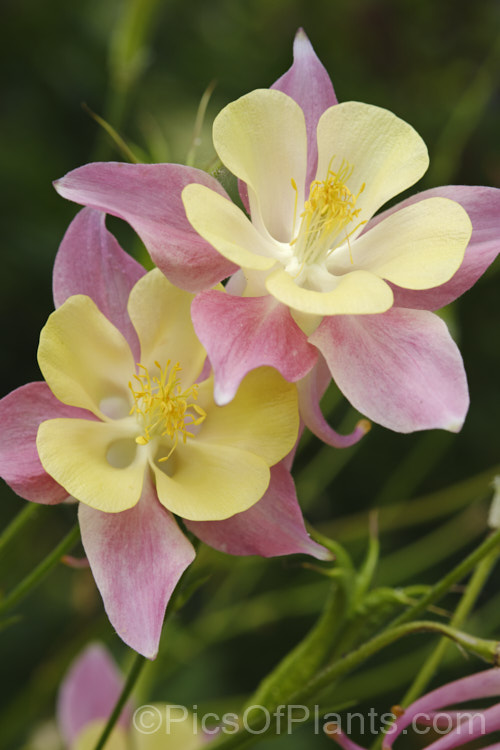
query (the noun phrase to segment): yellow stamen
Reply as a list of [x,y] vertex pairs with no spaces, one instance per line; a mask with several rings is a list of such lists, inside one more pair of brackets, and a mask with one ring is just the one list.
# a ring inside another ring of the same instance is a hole
[[135,438],[138,445],[145,445],[154,438],[168,436],[173,440],[173,445],[167,456],[160,458],[160,462],[168,459],[176,448],[180,434],[185,444],[187,437],[194,437],[194,433],[189,431],[189,428],[201,424],[207,416],[203,408],[192,402],[197,400],[198,392],[198,385],[194,384],[183,392],[177,376],[181,369],[178,362],[172,368],[170,359],[163,370],[156,360],[155,364],[159,371],[158,376],[151,377],[147,368],[139,363],[139,374],[134,375],[136,383],[128,382],[135,402],[129,414],[136,414],[142,429],[142,434]]
[[[304,206],[304,210],[300,216],[302,220],[298,234],[290,244],[296,245],[295,254],[297,258],[307,264],[314,263],[326,258],[329,253],[346,240],[348,244],[351,263],[353,263],[349,238],[366,221],[358,222],[350,232],[342,234],[348,224],[358,217],[361,209],[355,207],[358,198],[365,188],[364,182],[356,194],[352,193],[346,183],[352,175],[353,167],[343,160],[338,171],[334,172],[331,167],[334,157],[332,157],[325,180],[316,180],[311,183],[309,197]],[[293,179],[292,186],[296,193],[296,202],[298,190]]]

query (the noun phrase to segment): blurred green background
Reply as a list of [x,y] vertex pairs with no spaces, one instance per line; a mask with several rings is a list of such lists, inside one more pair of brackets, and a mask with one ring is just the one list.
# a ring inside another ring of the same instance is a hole
[[[212,158],[210,123],[223,105],[253,88],[268,86],[291,65],[293,36],[302,25],[330,74],[340,101],[354,99],[386,107],[414,125],[429,147],[432,166],[417,188],[453,183],[500,185],[499,125],[500,7],[497,0],[349,0],[211,0],[78,0],[3,0],[1,57],[2,269],[0,284],[4,343],[1,394],[40,376],[35,360],[39,332],[51,310],[51,270],[57,247],[77,207],[58,197],[50,182],[90,160],[123,158],[81,105],[108,119],[143,161],[185,161],[191,142],[198,103],[210,81],[218,82],[209,106],[196,165],[205,168]],[[465,357],[472,403],[465,427],[458,437],[440,432],[401,437],[376,426],[360,446],[341,453],[306,440],[298,457],[296,474],[299,497],[311,522],[346,544],[357,561],[362,556],[367,533],[367,510],[380,506],[383,555],[376,581],[390,586],[433,581],[484,536],[490,478],[498,469],[498,426],[500,422],[498,264],[445,315]],[[161,656],[145,675],[143,697],[231,710],[310,626],[326,595],[328,582],[297,559],[268,561],[231,558],[202,549],[196,572],[210,572],[210,579],[165,631]],[[120,661],[129,658],[105,618],[90,573],[59,567],[18,609],[19,621],[0,632],[3,748],[20,748],[40,724],[53,716],[57,685],[73,657],[90,638],[104,638]],[[424,638],[399,647],[350,679],[331,697],[331,705],[356,698],[371,707],[375,694],[383,711],[400,699],[403,688],[433,640]],[[61,538],[74,519],[74,508],[44,508],[22,538],[0,559],[2,591],[11,589]],[[469,627],[482,636],[498,635],[500,619],[497,572],[481,600],[479,613]],[[332,747],[331,742],[305,729],[292,737],[258,745],[290,748]],[[2,527],[25,505],[4,485],[0,489],[0,518]],[[357,418],[332,391],[327,398],[334,423],[352,424]],[[117,221],[108,222],[129,252],[142,252],[131,232]],[[439,680],[479,667],[454,652],[455,660]]]

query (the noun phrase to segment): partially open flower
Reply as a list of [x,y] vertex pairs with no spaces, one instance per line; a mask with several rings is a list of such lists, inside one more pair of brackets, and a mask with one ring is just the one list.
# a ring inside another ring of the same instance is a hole
[[[65,750],[94,750],[123,688],[124,680],[107,649],[99,643],[91,643],[72,663],[59,689],[57,712],[58,727],[64,741]],[[113,750],[192,750],[205,746],[210,736],[202,731],[186,710],[179,716],[169,704],[157,703],[135,709],[130,700],[124,708],[106,744],[106,749]]]
[[[395,720],[384,730],[385,734],[382,746],[383,750],[391,750],[398,737],[412,729],[420,735],[439,734],[439,738],[424,746],[429,750],[451,750],[467,745],[478,738],[487,736],[500,730],[500,703],[484,709],[465,707],[454,709],[446,708],[470,701],[500,696],[500,669],[494,668],[449,683],[421,697],[404,710],[398,706],[391,709]],[[344,750],[364,750],[346,735],[338,724],[326,724],[324,732]],[[497,742],[484,747],[484,750],[498,750],[499,744]]]

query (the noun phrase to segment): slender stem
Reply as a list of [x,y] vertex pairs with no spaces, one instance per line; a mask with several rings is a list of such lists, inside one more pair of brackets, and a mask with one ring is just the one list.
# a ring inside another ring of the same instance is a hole
[[[121,714],[122,710],[132,691],[144,667],[148,661],[142,654],[136,654],[133,664],[124,686],[120,695],[97,743],[94,750],[102,750],[105,746]],[[176,611],[181,591],[181,587],[177,585],[168,603],[164,620],[164,626],[167,619]]]
[[199,104],[195,122],[191,144],[185,162],[187,166],[194,166],[195,162],[196,153],[200,143],[202,130],[207,108],[217,82],[212,81],[205,90]]
[[82,107],[108,135],[129,162],[136,164],[140,161],[133,152],[126,142],[113,126],[93,111],[84,103]]
[[2,554],[5,548],[26,525],[31,520],[40,512],[42,507],[39,503],[30,502],[18,513],[7,527],[3,531],[0,536],[0,554]]
[[[498,551],[494,550],[478,564],[471,578],[450,622],[450,627],[461,628],[475,604],[491,571],[498,559]],[[422,694],[431,680],[449,645],[447,640],[442,638],[418,673],[413,683],[403,698],[401,705],[406,707]]]
[[94,749],[95,750],[102,750],[105,746],[107,742],[134,687],[147,661],[146,657],[136,654],[133,664],[124,686],[104,729]]
[[303,701],[307,700],[324,688],[350,671],[379,651],[405,636],[424,632],[439,633],[454,641],[468,650],[489,661],[495,662],[499,659],[498,641],[480,639],[441,623],[430,621],[413,621],[384,631],[334,663],[328,666],[304,687],[300,692],[299,696],[293,696],[294,699],[298,697]]
[[428,593],[419,600],[416,604],[409,608],[399,616],[392,622],[390,627],[393,628],[407,622],[425,611],[427,607],[435,602],[445,595],[453,585],[462,579],[484,558],[493,550],[500,545],[500,528],[490,535],[469,555],[442,579],[430,589]]
[[18,603],[40,583],[47,573],[59,563],[63,555],[70,551],[80,537],[80,530],[77,522],[71,530],[51,553],[9,594],[3,600],[0,604],[0,615]]

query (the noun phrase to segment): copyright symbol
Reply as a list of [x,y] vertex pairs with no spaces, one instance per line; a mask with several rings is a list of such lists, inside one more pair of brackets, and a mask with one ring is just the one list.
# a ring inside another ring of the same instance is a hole
[[136,709],[133,715],[133,725],[136,730],[142,734],[148,735],[156,733],[160,728],[162,724],[162,715],[160,709],[153,705],[143,705]]

